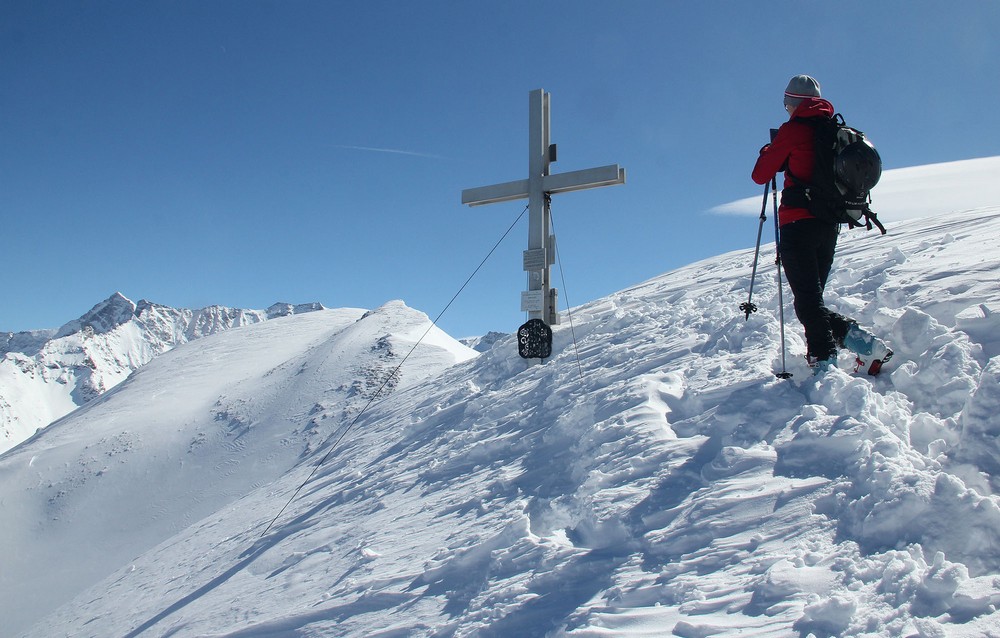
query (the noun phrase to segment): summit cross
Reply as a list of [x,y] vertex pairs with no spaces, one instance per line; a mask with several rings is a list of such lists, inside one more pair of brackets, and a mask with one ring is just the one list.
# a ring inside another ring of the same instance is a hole
[[616,164],[600,167],[550,175],[550,164],[556,161],[556,146],[550,143],[550,94],[541,89],[529,92],[529,136],[528,179],[462,190],[462,203],[471,207],[528,198],[529,211],[528,249],[523,252],[523,270],[528,273],[528,290],[521,293],[521,311],[528,312],[529,320],[540,320],[549,325],[557,324],[557,291],[550,286],[550,266],[555,263],[555,250],[554,237],[551,233],[550,197],[555,194],[625,183],[625,170]]

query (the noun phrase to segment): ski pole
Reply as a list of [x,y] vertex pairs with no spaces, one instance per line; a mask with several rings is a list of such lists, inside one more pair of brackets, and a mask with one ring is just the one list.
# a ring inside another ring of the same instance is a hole
[[783,293],[782,268],[780,252],[780,242],[778,216],[778,209],[776,176],[771,178],[774,218],[777,274],[778,285],[779,317],[781,348],[782,371],[775,376],[782,379],[790,379],[793,375],[786,370],[785,342],[785,335],[783,305]]
[[759,223],[750,283],[749,290],[748,300],[739,306],[740,310],[745,312],[745,320],[748,320],[750,314],[757,311],[757,307],[752,301],[753,291],[758,262],[763,225],[766,220],[766,213],[767,199],[770,183],[766,183],[765,186],[761,212],[759,219]]

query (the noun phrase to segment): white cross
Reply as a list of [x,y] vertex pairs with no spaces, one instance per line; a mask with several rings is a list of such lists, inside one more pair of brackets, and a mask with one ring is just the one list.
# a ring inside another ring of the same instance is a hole
[[540,319],[550,325],[557,324],[557,291],[550,286],[550,267],[555,261],[554,239],[550,231],[549,195],[625,183],[625,170],[617,164],[553,175],[549,174],[549,164],[555,161],[555,145],[550,144],[550,94],[541,89],[529,92],[529,170],[528,179],[463,190],[462,203],[471,206],[483,205],[527,198],[529,202],[528,250],[524,251],[523,268],[528,274],[528,290],[522,293],[521,310],[529,313],[529,319]]

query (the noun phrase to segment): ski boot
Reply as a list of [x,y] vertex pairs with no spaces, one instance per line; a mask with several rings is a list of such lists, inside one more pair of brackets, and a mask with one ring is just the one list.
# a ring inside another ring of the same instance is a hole
[[888,362],[894,353],[888,348],[885,342],[860,327],[855,323],[851,323],[846,335],[843,340],[842,346],[856,354],[856,372],[866,368],[868,374],[872,376],[878,375],[884,363]]
[[837,366],[836,365],[835,359],[827,358],[823,359],[819,359],[815,356],[806,353],[805,357],[809,368],[811,369],[813,376],[818,376],[830,369]]

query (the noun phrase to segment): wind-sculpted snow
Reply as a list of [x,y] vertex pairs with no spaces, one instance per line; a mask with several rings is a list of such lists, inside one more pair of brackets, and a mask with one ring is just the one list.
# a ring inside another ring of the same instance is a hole
[[[221,505],[200,507],[201,519],[179,520],[181,505],[203,502],[181,491],[157,523],[162,542],[104,559],[108,577],[81,579],[79,596],[35,622],[26,635],[267,637],[272,636],[774,636],[1000,636],[1000,510],[995,475],[1000,458],[995,420],[1000,399],[1000,374],[989,309],[1000,303],[1000,211],[985,210],[891,226],[889,235],[845,232],[826,299],[831,306],[885,335],[897,354],[880,377],[857,376],[846,352],[838,367],[814,378],[802,359],[804,345],[786,292],[788,381],[774,377],[782,368],[775,269],[762,266],[754,291],[760,311],[745,319],[737,306],[747,298],[752,251],[743,251],[700,262],[576,309],[555,331],[555,357],[543,365],[525,366],[510,336],[473,360],[427,371],[425,382],[404,384],[363,414],[340,407],[348,395],[323,394],[342,380],[242,395],[257,406],[242,413],[230,398],[223,422],[243,424],[272,405],[324,414],[301,462],[286,473],[271,473]],[[0,460],[0,486],[21,485],[3,498],[38,506],[60,490],[44,467],[66,467],[45,458],[60,449],[46,439],[69,430],[70,419]],[[375,338],[335,368],[383,380],[380,353],[404,349]],[[193,484],[220,455],[206,453],[198,465],[182,450],[160,476]],[[148,462],[160,447],[107,437],[100,450],[121,450],[129,466]],[[63,527],[70,546],[95,538],[101,525]],[[155,412],[159,432],[174,431],[192,417]],[[140,422],[125,420],[103,435],[126,430],[145,440],[152,435]],[[189,343],[187,370],[197,370],[211,351]],[[102,405],[138,396],[142,373]],[[52,546],[25,533],[16,546],[42,553]],[[105,519],[123,515],[120,506],[87,501]],[[110,468],[87,484],[97,486],[126,468],[106,461]],[[49,534],[62,523],[41,517],[29,523]],[[59,505],[67,513],[81,502],[68,492]],[[310,370],[319,350],[293,365]],[[5,580],[1,600],[15,588]],[[32,475],[32,486],[11,479]],[[350,422],[354,428],[332,449]]]

